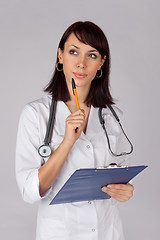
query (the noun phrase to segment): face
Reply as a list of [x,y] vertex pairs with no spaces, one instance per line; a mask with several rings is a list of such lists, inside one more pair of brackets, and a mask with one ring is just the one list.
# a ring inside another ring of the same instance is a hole
[[74,78],[76,86],[79,87],[86,87],[90,88],[91,82],[94,78],[97,72],[97,70],[99,70],[103,64],[105,60],[105,57],[103,60],[100,54],[96,49],[89,45],[87,45],[79,41],[73,33],[68,37],[68,38],[64,46],[64,50],[59,49],[58,55],[60,63],[63,64],[63,70],[66,80],[68,86],[71,85],[72,79],[73,78]]

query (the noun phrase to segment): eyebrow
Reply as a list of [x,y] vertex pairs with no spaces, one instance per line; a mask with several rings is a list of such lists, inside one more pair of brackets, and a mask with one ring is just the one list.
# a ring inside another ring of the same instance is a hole
[[[67,47],[75,47],[77,49],[81,49],[77,46],[75,45],[71,45]],[[90,50],[87,52],[99,52],[95,49],[96,50],[92,49],[94,50]]]

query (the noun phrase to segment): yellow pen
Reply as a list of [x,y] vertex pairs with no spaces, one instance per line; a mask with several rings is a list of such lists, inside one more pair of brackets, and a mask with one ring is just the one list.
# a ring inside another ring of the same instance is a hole
[[77,95],[75,82],[73,78],[72,79],[72,85],[73,93],[75,97],[77,108],[77,109],[81,109],[80,108]]

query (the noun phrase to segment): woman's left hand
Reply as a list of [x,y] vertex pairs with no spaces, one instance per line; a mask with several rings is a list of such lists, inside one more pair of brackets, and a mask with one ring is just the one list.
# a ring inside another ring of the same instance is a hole
[[124,202],[129,200],[133,195],[134,187],[129,183],[125,184],[110,184],[102,188],[102,191],[108,194],[109,195],[113,198],[120,202]]

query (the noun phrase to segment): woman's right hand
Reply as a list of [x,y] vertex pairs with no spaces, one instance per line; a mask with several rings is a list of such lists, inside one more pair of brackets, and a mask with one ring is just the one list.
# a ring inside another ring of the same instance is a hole
[[83,131],[84,127],[85,119],[85,114],[83,109],[80,109],[78,110],[67,117],[66,119],[65,134],[63,142],[64,142],[68,145],[72,147],[76,141],[80,136],[82,131]]

